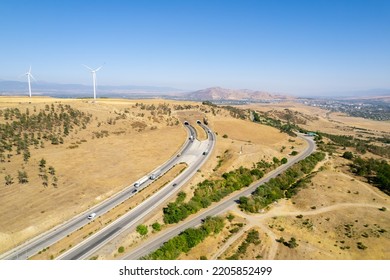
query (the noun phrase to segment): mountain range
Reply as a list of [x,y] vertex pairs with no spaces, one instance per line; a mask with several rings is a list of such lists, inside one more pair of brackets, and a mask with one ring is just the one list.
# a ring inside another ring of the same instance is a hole
[[192,100],[226,101],[250,101],[273,100],[283,100],[292,99],[292,97],[286,95],[278,94],[271,93],[263,91],[256,91],[245,89],[234,90],[232,89],[227,89],[219,87],[213,87],[191,92],[186,94],[187,99]]

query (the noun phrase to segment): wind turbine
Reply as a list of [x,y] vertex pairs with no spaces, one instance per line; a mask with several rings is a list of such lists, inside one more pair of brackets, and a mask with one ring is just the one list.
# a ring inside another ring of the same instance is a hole
[[25,75],[27,76],[29,89],[29,96],[31,99],[32,94],[31,96],[31,79],[32,77],[35,81],[36,80],[31,73],[31,67],[30,65],[29,71],[24,74]]
[[93,79],[93,83],[94,95],[94,102],[96,99],[96,72],[100,70],[103,67],[101,66],[94,70],[91,68],[85,65],[82,65],[91,71]]

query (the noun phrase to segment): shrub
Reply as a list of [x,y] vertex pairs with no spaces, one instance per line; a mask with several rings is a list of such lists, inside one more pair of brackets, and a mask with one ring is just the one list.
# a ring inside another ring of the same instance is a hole
[[148,229],[147,226],[143,225],[138,225],[136,229],[136,230],[139,234],[143,236],[147,234],[148,233]]
[[343,153],[342,157],[346,159],[351,160],[353,159],[353,153],[349,151],[347,151]]
[[158,231],[162,230],[161,229],[161,225],[157,222],[153,223],[152,226],[153,230]]

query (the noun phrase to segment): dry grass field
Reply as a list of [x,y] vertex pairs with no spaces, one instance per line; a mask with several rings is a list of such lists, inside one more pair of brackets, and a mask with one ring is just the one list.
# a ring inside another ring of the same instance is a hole
[[[225,215],[231,214],[235,217],[232,222],[226,221],[225,229],[219,235],[207,237],[205,241],[186,254],[182,254],[180,259],[198,259],[202,256],[208,259],[224,259],[228,258],[241,259],[276,259],[287,260],[330,259],[334,260],[343,259],[388,260],[390,256],[390,217],[388,212],[390,208],[390,197],[368,184],[351,175],[339,171],[339,166],[345,165],[344,159],[330,158],[312,179],[312,184],[299,192],[296,196],[289,200],[281,200],[265,209],[264,213],[254,214],[245,213],[236,208],[230,209]],[[258,231],[260,244],[250,244],[243,250],[248,233],[253,230]],[[295,238],[297,246],[289,246],[290,238]],[[388,210],[383,212],[383,206]],[[239,230],[233,230],[239,225]]]
[[378,136],[390,134],[390,121],[378,121],[348,116],[342,113],[332,112],[316,107],[308,106],[300,103],[292,102],[285,102],[287,103],[267,104],[258,104],[244,105],[239,107],[257,110],[263,112],[268,112],[272,116],[279,117],[281,112],[286,112],[286,108],[294,113],[299,125],[300,126],[308,130],[315,131],[319,130],[326,133],[356,136],[358,134],[362,134],[367,137],[373,135]]
[[[63,145],[51,145],[48,141],[43,148],[30,148],[31,156],[27,164],[20,155],[13,155],[10,161],[1,162],[0,177],[0,251],[5,251],[30,238],[57,225],[119,191],[167,160],[178,151],[185,141],[187,133],[175,115],[173,108],[171,114],[165,111],[153,110],[142,107],[141,103],[145,106],[164,104],[164,100],[99,100],[96,104],[89,100],[76,100],[45,98],[32,98],[0,97],[0,109],[17,108],[23,113],[27,108],[31,113],[45,108],[45,105],[67,104],[80,111],[92,114],[92,120],[86,129],[77,128],[65,138]],[[46,159],[47,165],[55,168],[58,183],[56,187],[51,186],[50,176],[48,187],[43,186],[39,173],[39,163],[42,158]],[[28,175],[28,184],[19,184],[17,178],[17,170],[25,170]],[[6,186],[3,180],[8,173],[14,178],[14,184]],[[98,134],[105,130],[103,137]],[[6,121],[0,118],[1,123]]]

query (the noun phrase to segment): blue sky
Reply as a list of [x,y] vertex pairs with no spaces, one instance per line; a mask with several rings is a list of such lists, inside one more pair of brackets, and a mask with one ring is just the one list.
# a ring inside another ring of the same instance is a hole
[[390,88],[390,0],[351,1],[340,0],[302,1],[239,0],[235,1],[200,0],[164,1],[141,0],[135,1],[21,1],[1,0],[0,7],[0,79],[23,81],[20,76],[32,65],[32,73],[38,80],[49,82],[91,84],[91,75],[80,64],[85,64],[93,68],[104,65],[97,74],[98,84],[113,85],[136,85],[169,86],[184,89],[198,89],[214,86],[260,90],[298,94],[369,89],[374,88]]

